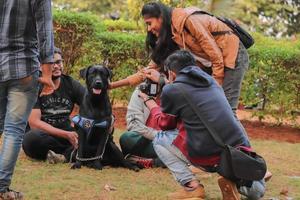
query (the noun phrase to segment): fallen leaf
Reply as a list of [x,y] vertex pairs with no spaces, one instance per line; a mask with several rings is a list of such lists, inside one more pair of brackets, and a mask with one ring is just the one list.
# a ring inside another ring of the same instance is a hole
[[104,189],[107,191],[115,191],[116,189],[117,188],[109,184],[105,184]]
[[281,193],[280,191],[280,195],[288,196],[288,192],[289,192],[287,188],[282,188]]

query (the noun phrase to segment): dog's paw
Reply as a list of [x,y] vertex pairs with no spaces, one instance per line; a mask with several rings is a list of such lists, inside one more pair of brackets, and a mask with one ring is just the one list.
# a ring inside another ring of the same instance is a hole
[[81,163],[77,161],[71,166],[71,169],[80,169],[81,167]]

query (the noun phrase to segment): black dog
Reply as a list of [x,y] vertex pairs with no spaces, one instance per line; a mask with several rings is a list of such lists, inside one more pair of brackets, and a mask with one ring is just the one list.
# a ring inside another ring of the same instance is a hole
[[72,169],[80,168],[82,165],[101,170],[104,165],[118,166],[122,166],[133,170],[138,171],[138,167],[132,165],[129,161],[125,160],[123,154],[113,141],[113,125],[112,109],[107,90],[108,90],[109,81],[111,77],[111,72],[108,68],[101,65],[92,65],[80,71],[80,76],[86,80],[87,89],[81,105],[80,106],[79,116],[77,116],[73,119],[76,131],[79,137],[79,144],[77,152],[76,161],[73,165]]

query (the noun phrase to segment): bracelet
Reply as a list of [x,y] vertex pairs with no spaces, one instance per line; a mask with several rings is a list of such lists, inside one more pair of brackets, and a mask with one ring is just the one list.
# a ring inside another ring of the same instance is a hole
[[146,102],[147,102],[151,100],[154,100],[154,97],[150,96],[145,100],[144,99],[144,103],[147,107]]

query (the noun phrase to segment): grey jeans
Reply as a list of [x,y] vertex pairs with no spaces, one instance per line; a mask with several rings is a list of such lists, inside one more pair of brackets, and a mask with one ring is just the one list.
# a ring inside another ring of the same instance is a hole
[[226,67],[225,66],[224,73],[224,79],[222,87],[224,91],[226,97],[235,115],[236,115],[236,110],[237,110],[240,93],[243,79],[246,72],[249,66],[249,57],[246,49],[242,43],[240,41],[238,53],[236,61],[235,68],[233,69]]

